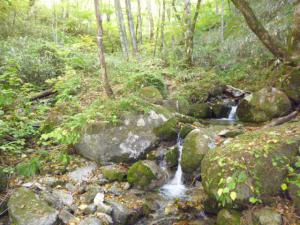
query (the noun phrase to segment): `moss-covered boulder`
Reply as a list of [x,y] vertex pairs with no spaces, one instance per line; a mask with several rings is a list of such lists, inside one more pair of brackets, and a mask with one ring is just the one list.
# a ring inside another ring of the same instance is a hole
[[173,168],[177,166],[178,164],[179,153],[177,147],[173,148],[172,148],[167,151],[165,155],[165,160],[166,162],[168,167]]
[[[288,191],[289,195],[293,202],[295,207],[295,210],[298,216],[300,216],[300,189],[299,185],[300,181],[299,175],[298,176],[294,178],[298,179],[296,180],[288,186]],[[297,173],[300,174],[299,172]]]
[[0,167],[0,193],[6,190],[8,182],[8,178],[7,174],[2,170],[4,169]]
[[135,163],[129,168],[127,178],[128,182],[138,188],[145,190],[152,190],[162,185],[165,181],[166,177],[164,173],[161,169],[155,162],[147,160],[143,160],[145,161],[139,161]]
[[187,136],[184,143],[182,153],[182,162],[181,160],[182,170],[186,173],[192,173],[196,171],[199,171],[201,166],[201,162],[208,151],[209,149],[209,138],[203,131],[199,129],[195,129],[187,135]]
[[249,132],[239,136],[228,144],[222,147],[208,152],[205,156],[201,164],[201,174],[203,187],[208,194],[210,198],[218,201],[224,205],[230,205],[234,202],[238,205],[243,205],[260,200],[264,201],[280,192],[281,186],[287,175],[288,171],[287,164],[293,165],[299,150],[300,142],[300,122],[289,123],[275,128],[267,128],[256,131]]
[[143,88],[139,91],[140,97],[151,103],[157,104],[161,104],[163,100],[163,96],[162,95],[158,89],[152,86],[148,87],[145,87]]
[[222,210],[218,212],[217,219],[217,225],[240,225],[241,223],[241,213],[237,211],[232,210],[222,209]]
[[164,106],[169,109],[173,111],[180,112],[178,113],[184,114],[188,114],[189,109],[190,105],[190,103],[185,98],[181,97],[173,97],[169,99],[163,101],[163,106]]
[[13,223],[13,224],[20,225],[52,225],[56,224],[58,218],[58,212],[47,204],[46,202],[38,198],[35,193],[25,188],[20,188],[15,190],[9,200],[8,205],[9,211],[9,215]]
[[244,122],[263,122],[279,117],[284,116],[291,112],[292,108],[291,102],[285,93],[275,88],[265,88],[243,99],[238,106],[237,111],[237,115],[239,119]]
[[189,111],[188,115],[193,116],[193,117],[203,119],[212,118],[213,113],[211,108],[209,104],[207,103],[199,103],[191,105]]
[[279,213],[272,209],[267,207],[263,207],[265,208],[257,209],[253,212],[253,224],[258,225],[282,225],[283,223],[282,217]]
[[155,135],[161,139],[159,140],[166,141],[173,141],[177,139],[178,133],[178,127],[179,119],[175,117],[172,118],[165,122],[160,126],[155,128],[154,131]]
[[184,139],[191,131],[195,129],[195,127],[193,125],[189,124],[182,124],[180,128],[179,134],[180,138]]
[[295,102],[299,104],[300,102],[300,71],[297,69],[290,73],[290,74],[281,84],[281,88],[287,95],[290,98]]
[[220,103],[217,103],[212,105],[213,116],[216,118],[227,118],[230,112],[231,108],[230,106]]
[[100,168],[101,171],[104,177],[105,178],[110,181],[117,181],[122,182],[120,181],[125,181],[127,176],[127,168],[124,167],[120,165],[107,165],[109,166],[104,166]]

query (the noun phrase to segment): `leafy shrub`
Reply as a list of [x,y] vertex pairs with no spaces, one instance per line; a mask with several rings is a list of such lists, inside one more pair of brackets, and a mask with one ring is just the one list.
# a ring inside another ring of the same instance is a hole
[[41,164],[38,158],[33,158],[27,162],[21,163],[17,165],[16,169],[18,174],[22,175],[23,176],[28,177],[36,175],[40,170]]
[[135,90],[139,90],[140,88],[152,86],[157,88],[161,93],[164,96],[166,96],[167,92],[166,86],[162,78],[159,77],[155,75],[149,74],[147,72],[143,72],[132,76],[129,80],[128,83],[128,87]]

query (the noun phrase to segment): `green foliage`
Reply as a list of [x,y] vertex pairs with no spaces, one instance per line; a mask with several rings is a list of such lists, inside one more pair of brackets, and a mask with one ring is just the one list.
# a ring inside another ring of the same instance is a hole
[[36,175],[38,173],[39,173],[41,165],[40,160],[37,158],[33,158],[27,162],[21,163],[17,165],[16,169],[18,174],[23,176],[28,177]]

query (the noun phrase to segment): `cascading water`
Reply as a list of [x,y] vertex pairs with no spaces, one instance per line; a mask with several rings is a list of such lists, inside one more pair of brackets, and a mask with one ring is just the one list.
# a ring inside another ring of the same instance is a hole
[[231,109],[230,114],[229,112],[228,120],[236,120],[236,118],[237,106],[232,106]]
[[177,171],[176,172],[174,178],[166,184],[161,188],[162,192],[169,198],[173,198],[183,196],[186,190],[186,188],[184,184],[183,185],[182,177],[183,171],[182,173],[181,161],[182,155],[183,141],[178,134],[177,146],[179,154]]

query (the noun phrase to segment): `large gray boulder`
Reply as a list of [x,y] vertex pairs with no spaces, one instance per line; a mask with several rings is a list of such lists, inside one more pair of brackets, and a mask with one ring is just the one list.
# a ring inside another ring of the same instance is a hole
[[248,96],[242,100],[238,106],[237,111],[237,115],[239,119],[244,122],[264,122],[270,120],[274,118],[281,117],[287,115],[292,110],[292,106],[291,102],[285,93],[275,88],[265,88],[261,90],[252,94],[252,95]]
[[49,206],[46,202],[37,197],[35,193],[28,189],[24,188],[19,188],[13,193],[9,200],[8,205],[9,211],[9,215],[14,225],[52,225],[56,224],[58,216],[58,212],[53,208]]
[[158,139],[152,130],[157,127],[168,119],[163,114],[152,111],[148,114],[142,115],[135,115],[127,117],[122,123],[121,125],[95,124],[87,128],[85,133],[79,143],[75,145],[77,152],[81,155],[87,158],[104,164],[108,162],[131,162],[135,161],[145,154],[150,149],[157,144]]

